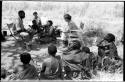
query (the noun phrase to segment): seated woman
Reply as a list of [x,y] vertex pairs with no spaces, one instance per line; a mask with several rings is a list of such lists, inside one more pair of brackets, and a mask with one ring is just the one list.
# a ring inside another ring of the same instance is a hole
[[97,45],[98,47],[98,55],[100,60],[99,63],[101,64],[103,59],[106,57],[113,61],[114,60],[121,60],[121,59],[118,55],[117,48],[115,44],[114,45],[115,40],[115,36],[113,34],[109,33],[108,33],[101,42]]
[[49,57],[45,59],[42,65],[42,67],[40,75],[40,79],[44,79],[48,80],[55,79],[61,79],[61,66],[60,61],[57,57],[56,59],[56,54],[57,50],[56,46],[55,46],[51,44],[51,45],[48,46],[48,51]]
[[90,53],[90,49],[87,47],[83,47],[82,50],[85,55],[84,54],[84,59],[81,64],[82,64],[83,68],[84,68],[85,78],[90,79],[92,76],[92,74],[96,75],[96,70],[97,62],[97,58],[91,51]]
[[41,40],[44,41],[49,42],[57,40],[56,39],[54,26],[53,28],[53,22],[50,20],[48,20],[46,25],[43,26],[44,32],[39,36],[41,36]]
[[38,79],[38,74],[36,69],[33,65],[29,64],[31,59],[31,57],[29,53],[22,53],[24,54],[20,54],[20,59],[22,63],[22,65],[17,65],[15,68],[13,77],[9,78],[11,79],[16,80],[34,80]]
[[74,72],[77,72],[78,75],[82,70],[83,67],[79,64],[81,64],[83,59],[84,59],[84,57],[83,52],[82,54],[80,47],[81,49],[81,46],[80,41],[76,40],[75,40],[73,41],[72,41],[67,50],[62,57],[62,61],[64,68],[65,71],[67,76],[65,76],[69,79],[71,79],[71,77],[73,77]]

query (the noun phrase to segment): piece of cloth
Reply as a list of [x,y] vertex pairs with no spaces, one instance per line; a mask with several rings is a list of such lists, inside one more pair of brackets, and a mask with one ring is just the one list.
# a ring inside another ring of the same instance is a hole
[[87,55],[86,57],[85,54],[78,50],[73,50],[69,52],[68,51],[67,55],[63,55],[62,58],[64,62],[63,63],[64,66],[68,66],[67,65],[72,69],[70,70],[81,70],[81,68],[76,64],[81,64],[82,61],[86,59]]
[[26,65],[21,65],[16,67],[16,68],[18,71],[15,75],[13,79],[14,80],[34,80],[38,79],[38,73],[36,69],[33,65],[27,64],[29,65],[24,66]]

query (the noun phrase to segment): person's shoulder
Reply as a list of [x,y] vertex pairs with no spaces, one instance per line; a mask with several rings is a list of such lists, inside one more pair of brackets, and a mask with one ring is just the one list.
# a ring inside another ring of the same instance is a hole
[[32,69],[36,69],[37,68],[33,65],[31,63],[28,67]]
[[38,16],[38,19],[41,20],[41,18],[42,17]]
[[71,20],[69,23],[75,25],[77,24],[75,22]]
[[49,57],[45,58],[43,61],[44,63],[48,63],[51,62],[51,58]]

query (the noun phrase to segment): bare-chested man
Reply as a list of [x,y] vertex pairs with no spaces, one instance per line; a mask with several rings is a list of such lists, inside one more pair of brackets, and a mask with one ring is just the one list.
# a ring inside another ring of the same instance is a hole
[[25,18],[25,12],[22,10],[21,9],[18,13],[18,17],[15,23],[15,25],[13,29],[14,30],[14,34],[20,34],[22,32],[26,32],[26,30],[23,23],[23,19]]

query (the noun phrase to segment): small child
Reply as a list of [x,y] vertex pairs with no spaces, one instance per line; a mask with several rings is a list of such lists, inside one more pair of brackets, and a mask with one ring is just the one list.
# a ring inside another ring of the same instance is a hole
[[82,65],[84,68],[85,75],[87,79],[90,79],[94,73],[95,76],[97,73],[96,69],[97,63],[97,59],[95,55],[91,52],[90,53],[90,49],[87,47],[82,47],[82,51],[83,51],[85,55],[86,53],[85,57],[86,56],[84,60],[82,61]]
[[38,31],[39,29],[37,28],[39,28],[36,22],[36,20],[33,20],[32,22],[32,26],[31,26],[33,30]]
[[101,42],[97,45],[98,47],[98,54],[99,62],[98,60],[99,68],[103,67],[102,66],[102,61],[104,57],[108,57],[109,59],[113,61],[116,60],[121,60],[121,59],[118,55],[117,48],[115,44],[114,45],[115,40],[115,36],[113,34],[109,33],[108,33]]

